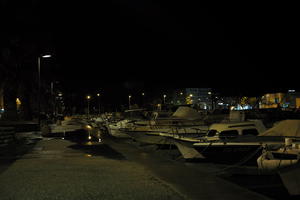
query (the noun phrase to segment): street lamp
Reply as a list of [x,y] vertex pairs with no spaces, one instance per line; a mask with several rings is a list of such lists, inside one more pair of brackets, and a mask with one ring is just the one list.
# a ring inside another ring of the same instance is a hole
[[98,99],[98,115],[100,115],[100,93],[97,93]]
[[50,55],[41,55],[43,56],[38,56],[38,123],[40,126],[40,120],[41,122],[40,115],[41,105],[40,100],[41,82],[41,74],[40,76],[41,72],[40,74],[41,62],[41,58],[49,58],[52,56]]
[[142,104],[141,102],[142,106],[145,104],[145,98],[144,100],[145,93],[143,91],[142,96]]
[[87,117],[89,120],[89,101],[91,98],[92,97],[88,95],[89,96],[86,96],[88,108],[87,106]]
[[129,110],[131,106],[130,101],[132,96],[130,94],[128,97],[129,105]]
[[164,103],[165,105],[165,100],[166,96],[165,94],[163,95],[164,99]]

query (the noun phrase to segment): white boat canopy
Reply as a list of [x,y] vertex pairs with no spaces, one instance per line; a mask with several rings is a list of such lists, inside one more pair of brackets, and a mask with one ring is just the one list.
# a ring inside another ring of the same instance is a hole
[[300,137],[300,120],[284,120],[282,121],[281,121],[273,127],[259,135],[261,136],[278,136],[295,137]]
[[203,118],[199,112],[196,112],[198,111],[194,109],[186,106],[180,106],[182,107],[178,107],[178,109],[174,112],[172,116],[173,118],[177,118],[191,120],[195,120]]

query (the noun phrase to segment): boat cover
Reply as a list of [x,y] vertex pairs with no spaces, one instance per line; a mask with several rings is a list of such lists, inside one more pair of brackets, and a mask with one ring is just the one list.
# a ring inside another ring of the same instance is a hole
[[259,135],[261,136],[278,136],[295,137],[300,137],[300,120],[284,120],[282,121],[281,121],[273,127]]
[[183,106],[179,107],[178,108],[173,114],[172,117],[177,118],[185,119],[190,120],[194,120],[203,118],[199,112],[198,112],[194,109],[189,107]]

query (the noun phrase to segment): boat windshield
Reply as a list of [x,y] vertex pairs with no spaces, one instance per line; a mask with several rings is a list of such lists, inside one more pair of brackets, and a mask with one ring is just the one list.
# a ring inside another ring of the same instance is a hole
[[207,136],[211,137],[216,135],[218,131],[213,129],[208,131]]

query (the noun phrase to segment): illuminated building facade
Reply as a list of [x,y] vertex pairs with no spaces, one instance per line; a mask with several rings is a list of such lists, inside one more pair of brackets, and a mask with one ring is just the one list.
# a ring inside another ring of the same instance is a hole
[[186,100],[186,104],[190,104],[197,105],[201,109],[212,109],[212,89],[210,88],[186,88],[185,90]]
[[262,96],[259,108],[289,108],[293,109],[294,108],[300,108],[300,93],[295,91],[296,90],[288,90],[288,92],[286,93],[269,93]]

